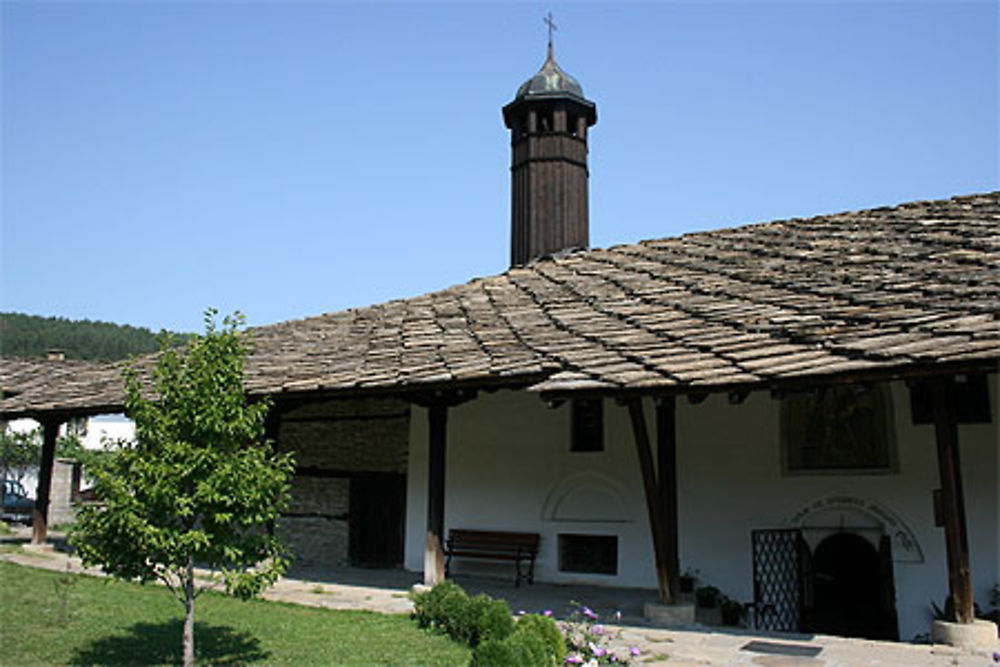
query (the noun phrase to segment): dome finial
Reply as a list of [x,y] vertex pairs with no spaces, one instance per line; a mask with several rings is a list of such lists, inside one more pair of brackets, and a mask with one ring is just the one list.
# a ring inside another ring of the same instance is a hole
[[547,24],[548,28],[547,60],[554,60],[553,37],[553,33],[557,28],[557,27],[553,20],[552,13],[550,12],[543,18],[543,22]]

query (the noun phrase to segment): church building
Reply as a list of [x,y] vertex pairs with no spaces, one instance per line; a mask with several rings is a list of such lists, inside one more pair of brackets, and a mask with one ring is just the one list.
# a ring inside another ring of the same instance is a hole
[[[433,293],[256,328],[246,371],[247,394],[274,399],[268,434],[297,460],[292,505],[278,527],[304,566],[406,567],[432,582],[442,578],[448,534],[454,530],[504,531],[538,535],[533,581],[655,589],[662,603],[677,601],[679,576],[686,571],[756,610],[758,628],[906,640],[929,630],[932,603],[950,598],[961,622],[970,621],[973,599],[985,607],[1000,578],[1000,395],[997,384],[1000,329],[1000,192],[723,229],[602,249],[589,248],[588,145],[598,110],[578,82],[557,64],[550,42],[545,62],[501,111],[511,139],[510,270]],[[2,418],[34,417],[48,426],[75,417],[122,409],[119,369],[105,367],[22,387],[7,379],[0,408]],[[511,563],[455,558],[449,572],[510,578]]]

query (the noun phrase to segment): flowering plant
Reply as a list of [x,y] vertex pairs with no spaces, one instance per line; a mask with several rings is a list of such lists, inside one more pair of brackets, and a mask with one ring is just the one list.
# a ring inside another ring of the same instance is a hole
[[[632,647],[626,652],[612,648],[610,644],[620,638],[621,632],[618,628],[610,629],[606,623],[601,623],[599,615],[590,608],[572,600],[570,604],[572,611],[568,621],[559,624],[560,630],[564,633],[568,649],[568,654],[565,660],[567,664],[591,667],[608,664],[629,665],[632,659],[640,656],[640,650],[636,647]],[[621,612],[615,612],[614,621],[620,624]]]

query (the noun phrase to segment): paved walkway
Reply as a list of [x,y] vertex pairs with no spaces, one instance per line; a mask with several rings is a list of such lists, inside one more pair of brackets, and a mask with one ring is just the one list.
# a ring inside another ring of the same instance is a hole
[[[508,600],[514,611],[540,612],[547,609],[562,617],[569,613],[571,599],[585,603],[606,619],[612,619],[615,611],[622,612],[620,634],[615,644],[625,651],[634,646],[641,650],[640,664],[673,667],[743,665],[759,665],[767,667],[830,667],[865,665],[892,667],[936,666],[997,667],[1000,662],[994,662],[993,651],[1000,651],[1000,642],[993,648],[966,652],[948,646],[879,642],[820,635],[763,634],[758,632],[702,626],[680,629],[653,628],[641,616],[642,603],[654,595],[651,590],[538,584],[516,588],[509,582],[487,579],[458,577],[456,581],[472,594],[482,592]],[[333,570],[297,570],[263,594],[266,599],[336,609],[363,609],[386,613],[409,613],[413,608],[406,591],[420,576],[403,570],[368,570],[348,568]],[[13,536],[0,538],[0,542],[21,545],[17,549],[0,551],[1,559],[33,567],[99,575],[82,567],[80,560],[51,544],[40,547],[27,546],[23,529]],[[53,535],[53,542],[59,547],[59,535]]]

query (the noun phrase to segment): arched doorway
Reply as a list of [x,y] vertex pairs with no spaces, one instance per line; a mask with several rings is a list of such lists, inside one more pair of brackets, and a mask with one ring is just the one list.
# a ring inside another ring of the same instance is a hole
[[888,540],[883,538],[877,550],[869,540],[855,533],[841,532],[826,537],[815,549],[812,559],[813,596],[809,630],[819,633],[875,639],[893,639],[895,632],[894,601],[891,562]]

